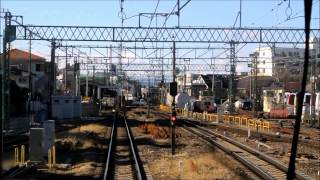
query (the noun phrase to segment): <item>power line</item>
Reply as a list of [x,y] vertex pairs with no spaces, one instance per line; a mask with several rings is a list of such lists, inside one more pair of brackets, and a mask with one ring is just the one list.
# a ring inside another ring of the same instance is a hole
[[251,25],[255,25],[255,22],[263,18],[268,15],[268,14],[273,12],[279,8],[281,6],[283,6],[281,5],[285,3],[284,2],[288,1],[286,0],[282,0],[279,2],[274,6],[267,12],[263,15],[256,19],[251,23]]
[[[304,12],[304,9],[302,9],[298,11],[293,15],[291,16],[286,18],[286,19],[281,22],[280,22],[277,24],[272,26],[272,27],[276,27],[280,25],[295,19],[302,18],[304,18],[304,15],[299,15]],[[319,1],[317,1],[311,5],[314,6],[314,5],[319,3]],[[313,19],[318,19],[316,18],[310,18]]]

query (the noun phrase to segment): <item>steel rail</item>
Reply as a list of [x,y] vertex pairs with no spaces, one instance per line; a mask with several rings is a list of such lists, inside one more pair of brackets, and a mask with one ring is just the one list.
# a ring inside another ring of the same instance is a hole
[[[235,141],[227,137],[212,131],[208,129],[195,124],[188,121],[184,121],[182,122],[186,122],[207,133],[213,136],[217,137],[246,151],[267,162],[278,168],[280,170],[286,173],[288,171],[288,167],[282,163],[263,153],[256,150],[252,148]],[[312,179],[309,177],[303,174],[296,172],[296,178],[300,180]]]
[[130,144],[131,151],[134,159],[135,164],[135,168],[137,172],[137,176],[138,180],[142,180],[146,179],[145,176],[145,175],[142,163],[139,157],[139,155],[137,151],[136,152],[135,147],[133,141],[133,136],[127,123],[127,121],[125,117],[123,117],[124,119],[125,124]]
[[115,119],[113,119],[112,131],[111,132],[109,145],[107,157],[106,165],[104,173],[103,180],[107,180],[111,173],[110,174],[111,165],[110,167],[111,158],[112,154],[111,154],[114,148],[114,144],[115,132]]
[[204,134],[198,131],[192,129],[186,126],[183,126],[183,128],[201,137],[210,143],[216,146],[223,151],[233,156],[239,161],[251,170],[261,177],[266,180],[275,180],[275,178],[269,174],[265,172],[259,167],[257,166],[253,163],[240,156],[234,152],[225,147],[219,143],[213,140],[212,141],[213,136],[207,135]]
[[[145,175],[145,171],[144,171],[142,162],[141,161],[138,153],[134,145],[134,139],[129,127],[127,121],[124,116],[119,118],[119,119],[123,120],[125,125],[126,132],[128,137],[131,154],[133,158],[134,162],[134,165],[136,173],[136,178],[139,180],[144,180],[146,179]],[[106,163],[105,172],[104,170],[103,180],[112,179],[113,170],[112,168],[114,161],[111,159],[114,158],[115,144],[117,133],[116,120],[119,120],[115,118],[113,120],[112,130],[111,132],[109,145]]]

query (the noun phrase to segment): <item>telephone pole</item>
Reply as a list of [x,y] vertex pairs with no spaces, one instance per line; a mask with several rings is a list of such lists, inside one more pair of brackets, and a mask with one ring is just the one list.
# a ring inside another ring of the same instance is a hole
[[148,92],[147,101],[148,106],[147,113],[147,118],[150,118],[150,76],[148,73],[148,90],[147,94]]
[[315,126],[316,124],[315,106],[316,96],[316,88],[317,76],[316,78],[317,72],[317,67],[316,69],[317,63],[317,57],[319,52],[320,44],[319,46],[320,41],[315,37],[315,38],[313,41],[313,47],[315,51],[312,52],[315,53],[310,56],[313,57],[314,57],[311,66],[311,98],[312,96],[311,101],[311,121],[309,121],[309,125],[311,126]]
[[233,114],[235,110],[234,106],[235,96],[234,88],[235,70],[236,70],[235,68],[236,64],[235,64],[236,59],[235,54],[235,43],[236,42],[232,41],[230,43],[230,70],[229,87],[229,96],[228,94],[229,102],[229,108],[230,114]]

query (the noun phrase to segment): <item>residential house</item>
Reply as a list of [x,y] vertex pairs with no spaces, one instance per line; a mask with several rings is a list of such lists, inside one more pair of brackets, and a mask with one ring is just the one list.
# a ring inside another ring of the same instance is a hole
[[[209,75],[186,73],[188,74],[177,76],[178,91],[182,92],[186,92],[190,97],[199,98],[201,95],[205,95],[203,94],[209,95],[208,92],[212,92],[212,79],[213,75],[207,74]],[[229,79],[229,75],[214,74],[214,84],[215,98],[222,99],[224,100],[227,99],[228,85]]]
[[[28,92],[32,91],[31,95],[33,100],[47,101],[49,93],[49,67],[50,63],[45,61],[45,58],[19,49],[12,49],[9,53],[11,87],[10,91],[12,95],[10,96],[11,102],[11,113],[16,114],[22,113],[26,111],[25,107],[27,102],[28,96]],[[31,73],[29,70],[31,66]]]

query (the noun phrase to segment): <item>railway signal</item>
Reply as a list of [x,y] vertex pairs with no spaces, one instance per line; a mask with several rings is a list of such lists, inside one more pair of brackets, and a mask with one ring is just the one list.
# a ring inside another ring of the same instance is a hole
[[172,96],[176,96],[177,94],[177,82],[171,82],[170,85],[170,95]]
[[171,147],[172,155],[176,154],[175,153],[175,130],[176,114],[175,97],[177,94],[177,90],[176,73],[176,63],[175,46],[175,42],[173,42],[173,64],[172,62],[173,68],[173,82],[170,83],[170,95],[171,95],[173,99],[172,100],[172,108],[171,125]]

